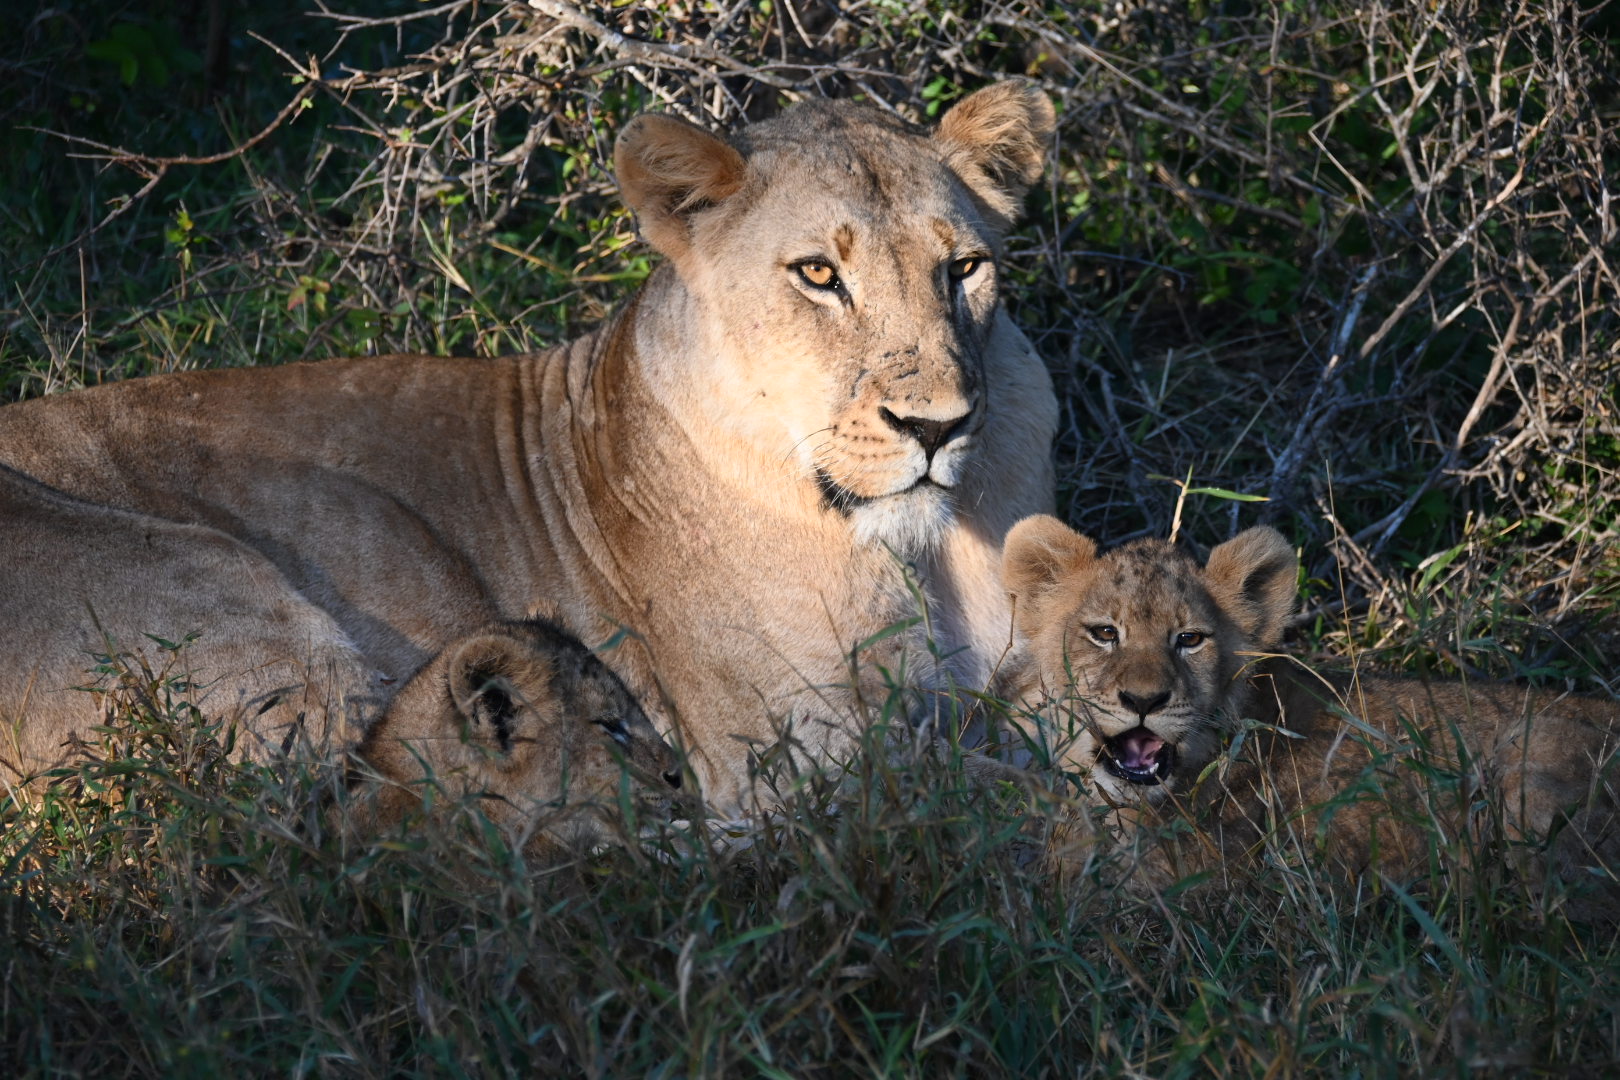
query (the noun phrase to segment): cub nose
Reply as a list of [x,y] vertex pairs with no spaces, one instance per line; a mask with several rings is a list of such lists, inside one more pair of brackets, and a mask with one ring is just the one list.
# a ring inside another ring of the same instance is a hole
[[911,416],[898,416],[886,407],[880,407],[879,413],[884,422],[899,433],[916,439],[930,462],[938,449],[964,430],[971,416],[971,407],[956,417],[944,419],[934,419]]
[[1151,694],[1137,694],[1121,689],[1118,695],[1122,704],[1145,722],[1146,718],[1166,704],[1170,697],[1170,692],[1166,690]]

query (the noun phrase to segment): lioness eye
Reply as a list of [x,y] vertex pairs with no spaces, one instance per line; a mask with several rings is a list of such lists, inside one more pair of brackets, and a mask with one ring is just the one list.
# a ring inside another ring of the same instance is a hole
[[1203,643],[1207,637],[1204,633],[1195,631],[1185,631],[1178,634],[1176,640],[1177,647],[1184,649],[1192,649]]
[[833,290],[839,287],[840,283],[836,273],[830,265],[815,260],[798,264],[797,268],[800,275],[806,283],[815,288]]
[[1109,644],[1116,643],[1119,638],[1119,632],[1115,626],[1105,624],[1088,627],[1088,632],[1095,642],[1102,644]]
[[948,267],[948,275],[952,281],[962,281],[975,273],[983,260],[976,257],[970,257],[953,260]]

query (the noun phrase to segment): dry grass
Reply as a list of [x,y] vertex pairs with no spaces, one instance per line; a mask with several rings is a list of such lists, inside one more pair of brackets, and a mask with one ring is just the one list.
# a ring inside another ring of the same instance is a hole
[[[1009,302],[1051,366],[1063,406],[1059,503],[1072,524],[1111,541],[1170,530],[1180,482],[1269,501],[1189,493],[1179,508],[1182,534],[1208,544],[1255,520],[1276,523],[1301,544],[1308,564],[1300,648],[1421,668],[1557,680],[1609,694],[1620,645],[1620,354],[1616,332],[1616,15],[1557,0],[1496,5],[912,2],[404,3],[298,15],[157,0],[145,5],[42,3],[0,68],[0,244],[11,288],[0,304],[0,393],[11,399],[152,371],[381,351],[502,352],[554,342],[600,318],[649,268],[606,172],[614,133],[637,110],[660,107],[724,128],[817,94],[857,95],[923,120],[964,90],[1009,73],[1036,77],[1062,106],[1052,169],[1008,255]],[[537,876],[465,820],[411,840],[349,850],[320,827],[321,776],[271,775],[215,760],[180,702],[123,715],[116,753],[48,796],[4,811],[0,903],[7,939],[0,1037],[25,1072],[439,1074],[1198,1074],[1600,1072],[1620,1061],[1620,964],[1611,935],[1550,916],[1505,869],[1467,876],[1443,839],[1424,881],[1350,889],[1315,870],[1309,839],[1214,904],[1196,890],[1147,901],[1118,892],[1106,864],[1059,882],[1027,857],[1041,818],[1018,792],[975,793],[955,763],[856,764],[832,812],[776,822],[741,853],[675,834]]]

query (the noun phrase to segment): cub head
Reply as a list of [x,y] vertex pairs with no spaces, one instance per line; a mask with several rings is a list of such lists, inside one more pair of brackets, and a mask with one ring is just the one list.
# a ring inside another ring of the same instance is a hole
[[682,783],[681,763],[619,679],[580,641],[546,620],[534,619],[495,625],[450,645],[406,685],[357,747],[355,773],[361,788],[350,801],[356,823],[373,831],[391,826],[443,798],[482,797],[481,810],[535,855],[561,848],[591,848],[615,836],[609,820],[626,773],[637,796],[667,802]]
[[1138,540],[1103,554],[1093,541],[1044,514],[1022,520],[1007,535],[1003,557],[1004,583],[1013,597],[1018,630],[1028,639],[1043,691],[1064,705],[1059,712],[1074,719],[1062,759],[1090,771],[1098,785],[1115,800],[1163,798],[1176,779],[1194,775],[1219,752],[1222,732],[1220,714],[1246,684],[1238,678],[1248,652],[1273,649],[1281,641],[1296,591],[1297,559],[1282,535],[1268,527],[1252,528],[1214,549],[1204,567],[1182,550],[1160,539]]
[[684,335],[697,328],[662,394],[678,401],[690,429],[709,442],[717,429],[751,447],[762,468],[791,470],[828,512],[848,518],[858,537],[916,551],[935,540],[954,514],[953,495],[969,469],[986,411],[986,357],[998,315],[997,256],[1027,188],[1039,178],[1055,119],[1050,101],[1030,84],[1005,81],[963,98],[930,132],[871,106],[845,101],[808,101],[726,139],[666,115],[640,115],[619,136],[614,157],[619,186],[646,239],[669,259],[678,287]]

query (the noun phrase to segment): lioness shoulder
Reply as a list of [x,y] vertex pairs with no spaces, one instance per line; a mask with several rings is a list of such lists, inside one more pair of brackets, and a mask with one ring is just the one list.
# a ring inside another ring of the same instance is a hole
[[[1205,565],[1163,540],[1141,540],[1102,554],[1095,543],[1050,517],[1022,521],[1006,540],[1004,574],[1035,661],[1031,679],[1053,700],[1045,711],[1062,760],[1088,772],[1095,787],[1117,803],[1150,805],[1185,795],[1215,831],[1229,858],[1250,852],[1278,828],[1321,839],[1328,857],[1344,871],[1410,872],[1426,857],[1433,828],[1482,830],[1500,820],[1511,841],[1548,852],[1555,870],[1569,881],[1607,880],[1608,886],[1580,903],[1588,914],[1619,899],[1620,843],[1613,772],[1620,743],[1620,703],[1499,683],[1318,673],[1276,653],[1293,607],[1297,562],[1291,547],[1275,529],[1256,527],[1213,549]],[[1208,776],[1202,776],[1232,732],[1250,725],[1245,752]]]
[[666,801],[682,783],[681,760],[649,722],[638,702],[604,663],[572,635],[547,619],[498,623],[451,644],[400,691],[354,752],[348,812],[355,827],[367,833],[393,827],[411,815],[471,796],[480,797],[480,810],[532,856],[597,846],[616,836],[612,820],[625,782],[638,798]]

